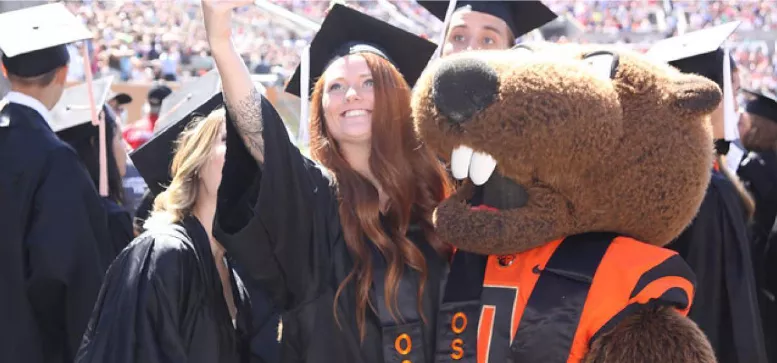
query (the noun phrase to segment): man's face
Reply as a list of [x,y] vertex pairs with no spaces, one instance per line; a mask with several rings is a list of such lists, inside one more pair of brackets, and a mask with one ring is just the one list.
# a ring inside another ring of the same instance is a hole
[[453,13],[450,23],[449,31],[446,38],[443,52],[443,56],[471,50],[506,49],[511,47],[514,40],[512,35],[506,23],[497,17],[489,14],[463,9]]

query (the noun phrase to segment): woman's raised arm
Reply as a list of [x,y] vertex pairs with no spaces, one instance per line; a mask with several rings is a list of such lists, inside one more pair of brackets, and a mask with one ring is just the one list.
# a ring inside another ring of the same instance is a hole
[[202,8],[208,40],[214,60],[221,76],[224,99],[234,125],[250,154],[261,165],[264,160],[264,142],[262,134],[263,124],[260,105],[261,96],[255,87],[247,67],[231,41],[232,12],[237,8],[253,4],[253,0],[202,0]]

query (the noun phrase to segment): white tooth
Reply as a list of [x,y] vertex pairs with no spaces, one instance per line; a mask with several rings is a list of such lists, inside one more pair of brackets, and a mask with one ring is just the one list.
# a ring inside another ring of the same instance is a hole
[[358,116],[366,115],[367,112],[364,110],[350,110],[345,113],[345,114],[347,117]]
[[452,174],[456,179],[461,180],[465,179],[467,177],[473,152],[471,148],[462,145],[454,149],[451,156],[451,168]]
[[494,170],[496,165],[496,160],[491,156],[487,154],[479,152],[475,152],[472,156],[469,168],[469,175],[473,183],[478,186],[482,185],[487,182]]

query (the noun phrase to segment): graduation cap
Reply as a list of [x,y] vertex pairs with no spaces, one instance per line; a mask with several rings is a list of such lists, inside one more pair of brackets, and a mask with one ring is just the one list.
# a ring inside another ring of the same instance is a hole
[[[97,126],[92,123],[92,117],[89,98],[88,83],[82,83],[77,85],[69,87],[65,89],[59,101],[51,110],[51,121],[49,125],[54,133],[69,132],[75,132],[92,135],[97,133]],[[95,105],[97,110],[103,109],[103,105],[107,102],[114,76],[107,76],[92,82],[92,91],[95,98]]]
[[22,77],[36,77],[68,64],[70,58],[66,45],[74,42],[93,38],[92,33],[61,3],[52,3],[4,13],[0,14],[0,48],[3,52],[2,61],[7,73]]
[[733,64],[733,60],[728,51],[723,46],[728,37],[735,32],[741,22],[735,21],[717,26],[688,33],[659,41],[650,48],[646,55],[655,59],[668,63],[683,72],[697,74],[716,82],[723,92],[725,140],[732,141],[738,139],[738,115],[736,115],[733,91],[731,83],[731,68]]
[[751,96],[749,100],[746,101],[745,106],[745,111],[752,114],[760,116],[770,121],[777,122],[777,98],[773,95],[767,94],[753,90],[742,89],[742,91],[747,95]]
[[724,54],[722,47],[731,34],[737,29],[741,22],[735,21],[721,25],[688,33],[682,35],[661,40],[654,44],[648,51],[646,55],[655,59],[668,63],[685,73],[692,73],[701,75],[716,82],[723,88],[722,78]]
[[[531,1],[516,0],[512,1],[456,1],[455,8],[457,10],[464,7],[468,7],[473,11],[485,13],[496,17],[504,21],[515,37],[517,38],[556,19],[558,15],[540,1]],[[417,2],[435,16],[447,25],[446,16],[449,5],[449,1],[443,1],[427,0]]]
[[155,127],[154,134],[151,139],[130,154],[133,163],[154,195],[161,193],[171,180],[170,168],[175,152],[175,142],[191,121],[197,117],[206,116],[223,104],[223,99],[221,89],[221,80],[216,69],[215,69],[184,86],[164,99],[162,106],[163,111]]
[[[390,61],[401,72],[408,84],[412,87],[423,71],[436,48],[435,44],[414,34],[340,4],[334,4],[321,25],[320,29],[309,45],[310,66],[309,73],[308,88],[311,92],[315,82],[324,72],[331,61],[349,54],[365,52],[376,54]],[[302,64],[295,71],[286,88],[287,92],[301,97],[301,88]]]
[[335,4],[330,10],[310,44],[303,52],[301,62],[286,86],[286,92],[301,97],[300,139],[302,146],[306,143],[309,97],[317,79],[321,77],[330,63],[336,59],[351,54],[366,52],[381,56],[393,64],[404,77],[405,81],[412,87],[420,76],[437,47],[435,44],[414,34],[340,4]]

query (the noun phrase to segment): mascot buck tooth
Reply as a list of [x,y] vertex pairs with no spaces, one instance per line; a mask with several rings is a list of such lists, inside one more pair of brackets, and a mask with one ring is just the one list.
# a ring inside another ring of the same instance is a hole
[[715,362],[714,354],[703,333],[686,316],[693,300],[695,276],[675,252],[663,248],[691,222],[703,198],[712,166],[712,139],[706,116],[716,108],[722,96],[716,84],[703,78],[685,74],[630,51],[575,45],[521,45],[511,50],[462,53],[439,60],[427,69],[414,90],[413,111],[417,129],[427,144],[449,160],[453,177],[466,180],[456,193],[440,204],[434,216],[438,234],[457,248],[438,321],[437,361],[491,363],[640,362]]

